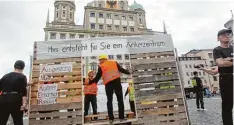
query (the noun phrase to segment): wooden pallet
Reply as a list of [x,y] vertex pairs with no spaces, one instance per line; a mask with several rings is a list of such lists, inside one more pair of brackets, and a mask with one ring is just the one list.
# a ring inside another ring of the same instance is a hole
[[[32,73],[32,77],[31,81],[33,84],[31,87],[30,95],[29,122],[30,125],[67,125],[82,124],[82,92],[81,63],[81,59],[80,57],[78,58],[72,58],[56,59],[38,60],[37,61],[35,57],[33,61]],[[56,104],[42,105],[38,105],[38,101],[37,97],[38,91],[38,87],[42,84],[43,84],[49,81],[53,84],[57,84],[58,97],[56,99]],[[40,65],[45,64],[50,65],[63,64],[65,63],[72,63],[72,72],[47,73],[46,75],[52,77],[45,81],[41,81],[39,80],[40,74]]]
[[[98,122],[103,121],[108,121],[109,119],[108,114],[104,113],[106,114],[89,115],[85,116],[85,123],[94,123],[100,121]],[[133,112],[125,112],[125,114],[128,120],[129,119],[134,119],[135,117]],[[119,117],[118,116],[118,113],[114,113],[115,118]],[[96,120],[94,119],[97,118]]]
[[175,57],[173,51],[169,51],[167,52],[158,52],[150,53],[132,54],[130,55],[132,68],[134,71],[133,76],[134,86],[136,90],[135,94],[136,98],[136,105],[138,120],[137,122],[134,122],[134,124],[141,125],[187,125],[188,123],[186,111],[185,104],[183,97],[179,79],[177,66]]

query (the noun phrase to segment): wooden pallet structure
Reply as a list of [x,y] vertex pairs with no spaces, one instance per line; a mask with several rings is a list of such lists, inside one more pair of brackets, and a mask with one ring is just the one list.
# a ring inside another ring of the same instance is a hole
[[[81,57],[75,58],[68,58],[54,59],[38,60],[34,56],[32,67],[32,76],[31,81],[32,85],[31,86],[29,106],[29,124],[32,125],[82,125],[82,90],[81,67]],[[57,96],[55,99],[55,103],[47,105],[39,105],[38,95],[39,91],[39,87],[46,83],[52,85],[57,85]],[[50,66],[63,64],[65,65],[69,63],[72,67],[72,72],[63,72],[47,73],[42,75],[50,77],[46,80],[41,81],[39,77],[41,76],[40,67],[45,65]],[[34,54],[36,53],[34,50]]]
[[[107,113],[103,113],[101,114],[93,115],[89,115],[85,116],[85,124],[89,123],[104,122],[108,122],[109,120],[108,114]],[[125,116],[128,120],[132,119],[136,119],[136,117],[135,117],[133,112],[125,112]],[[116,113],[118,112],[114,113],[114,117],[117,118],[118,118],[118,113]]]
[[138,121],[133,124],[140,125],[188,125],[188,121],[184,97],[183,95],[183,91],[181,87],[178,72],[176,60],[175,56],[174,51],[169,51],[167,52],[157,52],[149,53],[131,54],[130,59],[131,57],[131,65],[134,72],[133,75],[134,86],[136,90],[135,92]]

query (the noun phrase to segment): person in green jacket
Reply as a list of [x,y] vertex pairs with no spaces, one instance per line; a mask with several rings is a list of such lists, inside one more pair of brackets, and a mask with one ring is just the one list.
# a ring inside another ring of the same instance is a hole
[[131,110],[134,114],[135,115],[136,115],[135,106],[135,90],[133,85],[133,81],[132,80],[128,82],[129,85],[125,93],[125,100],[126,98],[126,97],[129,93],[129,101]]

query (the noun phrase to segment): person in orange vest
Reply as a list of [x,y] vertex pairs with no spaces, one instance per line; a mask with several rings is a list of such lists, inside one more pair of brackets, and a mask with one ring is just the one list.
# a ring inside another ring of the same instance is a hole
[[123,94],[120,76],[120,72],[126,74],[131,74],[131,73],[123,68],[115,61],[108,60],[108,55],[100,55],[99,57],[100,65],[99,63],[98,71],[95,78],[88,83],[90,84],[97,83],[100,79],[102,77],[103,82],[105,86],[105,88],[107,99],[107,105],[109,120],[110,124],[113,124],[114,120],[113,109],[113,103],[112,105],[113,97],[113,93],[115,92],[117,98],[118,104],[118,110],[120,122],[125,120],[124,115],[124,107]]
[[[97,93],[98,89],[97,87],[97,83],[92,84],[88,84],[90,83],[88,82],[94,78],[94,70],[93,72],[92,70],[88,72],[88,78],[85,79],[84,86],[84,90],[85,100],[84,109],[85,113],[84,111],[84,116],[87,116],[88,114],[90,103],[91,103],[93,111],[93,114],[96,115],[97,113]],[[97,119],[96,117],[95,119]]]

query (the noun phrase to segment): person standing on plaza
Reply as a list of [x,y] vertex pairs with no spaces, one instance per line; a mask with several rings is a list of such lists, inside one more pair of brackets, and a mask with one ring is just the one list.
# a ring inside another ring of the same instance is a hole
[[214,59],[218,67],[216,70],[210,70],[202,68],[200,69],[210,74],[215,75],[219,73],[219,83],[221,95],[222,103],[222,113],[223,125],[233,125],[233,118],[232,114],[233,106],[233,46],[229,44],[230,40],[230,36],[232,32],[232,31],[227,29],[223,29],[219,31],[217,37],[218,37],[218,41],[220,41],[220,45],[217,47],[213,49],[213,53]]
[[[203,90],[202,80],[198,77],[198,73],[196,70],[194,73],[193,71],[194,77],[192,79],[192,83],[194,87],[194,90],[196,94],[196,100],[197,110],[200,110],[200,106],[201,104],[201,110],[204,110],[204,105],[203,96],[203,92],[202,88]],[[200,104],[199,103],[200,101]]]
[[27,79],[25,75],[21,73],[24,71],[25,64],[23,61],[19,60],[20,61],[16,61],[14,66],[15,70],[16,71],[7,74],[2,77],[0,81],[0,125],[6,125],[7,122],[10,115],[11,115],[13,119],[14,125],[23,125],[23,114],[26,108],[27,90]]

